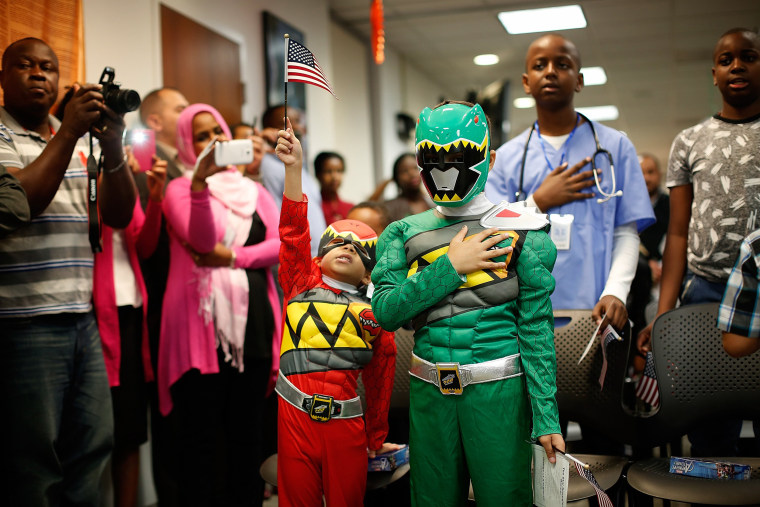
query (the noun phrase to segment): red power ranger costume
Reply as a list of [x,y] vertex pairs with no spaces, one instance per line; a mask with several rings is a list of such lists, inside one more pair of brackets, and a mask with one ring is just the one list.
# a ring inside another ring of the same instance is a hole
[[[375,319],[368,299],[357,291],[341,290],[325,283],[320,266],[310,255],[310,236],[307,218],[307,202],[305,196],[301,202],[283,199],[279,230],[281,241],[279,278],[285,297],[283,336],[277,392],[280,396],[278,422],[278,473],[279,501],[282,506],[321,506],[323,493],[329,506],[362,506],[366,486],[368,449],[377,450],[382,446],[388,430],[387,417],[394,376],[396,348],[393,334],[382,330]],[[338,236],[348,238],[368,251],[373,251],[377,238],[365,224],[353,221],[341,221],[329,226],[321,244]],[[368,409],[363,420],[356,391],[358,375],[362,371]]]

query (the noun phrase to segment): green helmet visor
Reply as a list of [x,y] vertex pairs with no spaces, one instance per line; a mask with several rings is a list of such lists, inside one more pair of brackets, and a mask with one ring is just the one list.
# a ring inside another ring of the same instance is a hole
[[484,113],[479,105],[471,107],[459,104],[446,104],[434,110],[427,108],[421,113],[417,129],[416,150],[417,160],[423,182],[433,201],[440,205],[454,207],[463,205],[484,189],[490,161],[488,124]]

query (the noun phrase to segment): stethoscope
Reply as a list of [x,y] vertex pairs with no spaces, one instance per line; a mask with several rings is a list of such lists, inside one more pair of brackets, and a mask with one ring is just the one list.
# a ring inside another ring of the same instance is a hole
[[[603,203],[608,201],[614,197],[619,197],[623,194],[622,190],[616,190],[616,181],[613,158],[610,152],[601,147],[599,139],[592,122],[586,116],[581,113],[577,112],[577,115],[585,120],[591,130],[595,141],[596,149],[590,161],[591,167],[597,190],[603,197],[597,199],[597,203]],[[605,192],[601,186],[597,167],[595,161],[596,157],[600,155],[605,155],[608,159],[611,171],[612,185],[611,193]],[[530,141],[533,133],[536,130],[537,122],[533,123],[525,144],[522,158],[520,174],[519,189],[515,196],[517,201],[525,200],[527,196],[523,190],[525,165]]]

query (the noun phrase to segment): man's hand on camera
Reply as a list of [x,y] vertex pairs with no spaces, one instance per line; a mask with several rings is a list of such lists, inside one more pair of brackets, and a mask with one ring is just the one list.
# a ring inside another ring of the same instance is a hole
[[105,149],[110,146],[116,147],[120,150],[125,123],[122,117],[114,112],[114,111],[101,102],[101,108],[100,121],[96,122],[92,129],[94,136],[100,140],[101,146]]
[[83,84],[76,83],[72,86],[75,91],[70,101],[66,106],[62,123],[59,133],[70,134],[76,139],[82,137],[99,118],[103,105],[103,98],[100,92],[100,85],[94,84]]

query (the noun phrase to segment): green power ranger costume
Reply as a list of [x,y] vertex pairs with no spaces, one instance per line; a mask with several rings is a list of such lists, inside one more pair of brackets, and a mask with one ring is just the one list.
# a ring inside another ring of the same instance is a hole
[[[488,121],[480,105],[445,104],[433,110],[426,108],[420,115],[416,135],[417,160],[426,189],[440,207],[390,224],[379,240],[377,265],[372,275],[375,291],[372,300],[373,312],[383,329],[396,329],[411,320],[416,335],[411,369],[410,445],[412,505],[465,505],[471,477],[478,506],[532,505],[530,438],[560,432],[555,395],[556,372],[551,295],[555,284],[551,274],[557,251],[549,237],[547,219],[522,203],[494,205],[486,200],[483,192],[490,162]],[[506,269],[480,271],[459,276],[446,255],[450,241],[467,224],[469,237],[493,226],[509,236],[494,248],[513,246],[512,253],[492,260],[507,262]]]

